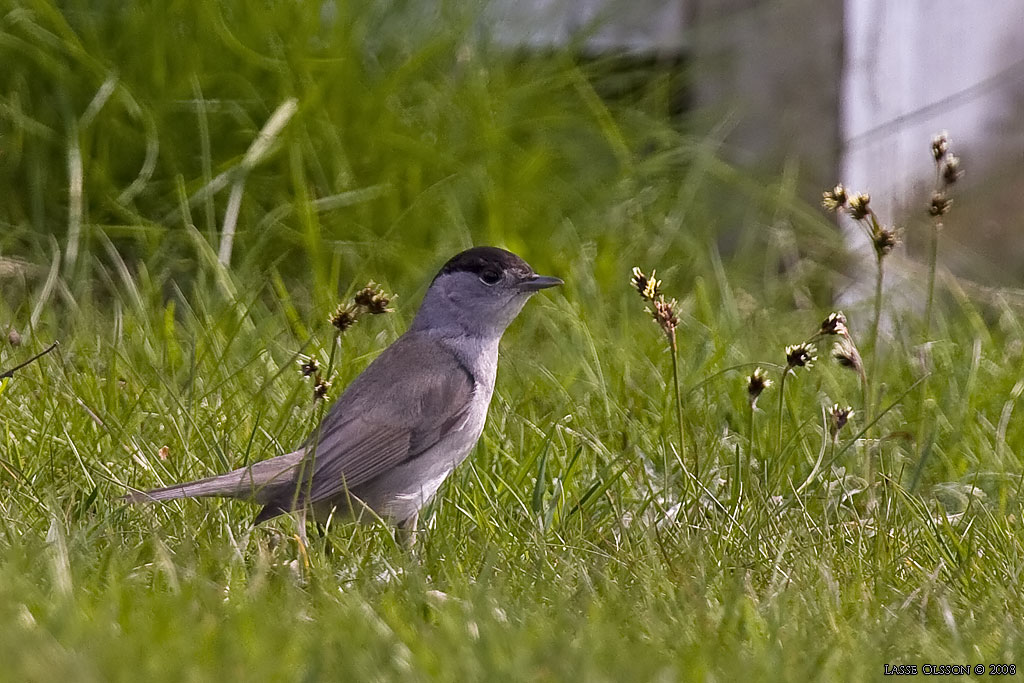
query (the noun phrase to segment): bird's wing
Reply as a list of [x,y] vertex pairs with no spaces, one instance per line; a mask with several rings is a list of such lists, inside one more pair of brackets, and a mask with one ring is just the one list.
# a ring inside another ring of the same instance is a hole
[[443,436],[466,421],[474,387],[473,376],[454,354],[432,340],[406,335],[390,347],[348,388],[311,439],[312,477],[305,500],[311,503],[334,499],[346,491],[372,480],[383,473],[422,454],[438,443]]

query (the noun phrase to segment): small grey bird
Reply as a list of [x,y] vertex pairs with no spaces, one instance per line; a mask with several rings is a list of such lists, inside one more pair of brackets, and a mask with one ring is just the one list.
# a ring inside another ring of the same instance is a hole
[[378,516],[412,535],[420,509],[431,499],[447,476],[466,458],[481,435],[495,383],[500,338],[534,292],[564,283],[558,278],[537,275],[528,264],[512,252],[492,247],[475,247],[453,256],[434,278],[409,329],[370,364],[347,388],[318,427],[299,450],[220,475],[126,496],[131,502],[160,501],[189,497],[230,497],[263,504],[254,525],[292,510],[312,510],[315,519],[324,520],[332,513],[365,521]]

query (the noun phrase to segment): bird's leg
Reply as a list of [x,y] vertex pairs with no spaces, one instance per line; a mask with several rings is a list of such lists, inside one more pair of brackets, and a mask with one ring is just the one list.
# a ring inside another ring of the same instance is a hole
[[327,533],[327,526],[317,521],[315,525],[319,539],[323,542],[325,554],[329,556],[333,554],[333,545]]
[[396,525],[395,536],[396,543],[407,550],[412,550],[415,544],[417,524],[418,520],[418,513],[414,513],[412,516],[400,522]]
[[299,543],[299,551],[303,558],[304,565],[308,570],[310,563],[308,552],[309,547],[310,547],[306,529],[307,512],[307,508],[304,506],[294,511],[298,532],[297,536]]

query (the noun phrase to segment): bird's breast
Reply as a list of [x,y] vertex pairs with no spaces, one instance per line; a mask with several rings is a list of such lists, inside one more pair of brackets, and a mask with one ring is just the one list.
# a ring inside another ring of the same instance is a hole
[[399,522],[410,517],[431,500],[450,473],[468,457],[483,431],[493,387],[476,381],[464,419],[432,447],[415,458],[395,468],[371,482],[352,491],[362,500],[384,518]]

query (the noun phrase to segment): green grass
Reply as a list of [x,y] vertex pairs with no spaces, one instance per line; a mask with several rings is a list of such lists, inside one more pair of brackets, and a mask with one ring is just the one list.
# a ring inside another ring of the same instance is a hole
[[[0,371],[59,340],[60,348],[0,384],[0,680],[404,679],[481,680],[863,680],[881,677],[883,663],[1021,663],[1024,650],[1020,489],[1024,427],[1015,415],[1024,364],[1024,317],[998,294],[976,302],[946,279],[928,341],[913,310],[892,312],[877,351],[878,443],[855,439],[868,427],[857,376],[830,363],[823,343],[817,366],[787,379],[781,450],[774,447],[782,347],[808,338],[829,311],[831,292],[846,286],[841,245],[822,212],[795,199],[796,177],[756,178],[719,161],[717,135],[698,118],[671,121],[664,113],[666,76],[621,96],[621,63],[578,63],[569,52],[528,59],[475,40],[475,17],[452,8],[426,14],[414,3],[371,3],[324,20],[317,4],[182,3],[131,9],[28,1],[0,4],[0,187],[0,329],[17,328],[25,345],[0,344]],[[457,249],[486,242],[507,246],[568,285],[532,301],[503,341],[498,387],[482,441],[421,518],[425,530],[410,557],[383,527],[334,526],[314,540],[306,567],[288,518],[248,531],[254,510],[241,503],[198,501],[128,508],[118,498],[124,491],[213,473],[293,449],[314,425],[318,409],[295,361],[301,352],[327,361],[333,338],[325,319],[337,301],[372,278],[399,294],[394,315],[365,319],[340,340],[332,397],[404,329],[436,268]],[[680,298],[679,355],[688,461],[680,458],[670,356],[628,279],[632,265],[658,269],[666,294]],[[254,162],[245,156],[267,119],[292,97],[298,110]],[[242,192],[230,267],[217,263],[221,229],[233,185]],[[830,451],[821,409],[835,402],[854,405],[859,415]],[[750,429],[744,378],[757,363],[775,376]],[[877,489],[854,494],[868,447],[877,447]],[[847,309],[854,337],[866,340],[873,308],[868,301]],[[700,457],[700,488],[689,474]]]

